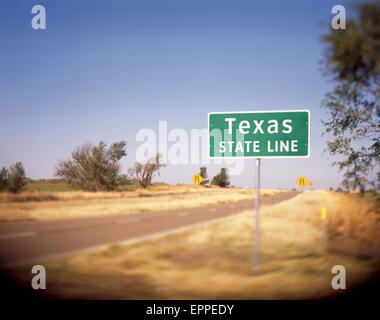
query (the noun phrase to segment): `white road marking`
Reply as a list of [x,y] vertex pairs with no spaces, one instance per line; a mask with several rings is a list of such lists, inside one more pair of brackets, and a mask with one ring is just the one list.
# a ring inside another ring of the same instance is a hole
[[178,216],[183,217],[181,216],[186,216],[189,214],[186,212],[182,212],[178,213]]
[[230,208],[235,209],[237,207],[234,205],[230,205]]
[[142,219],[138,218],[129,218],[131,219],[126,219],[117,221],[116,223],[119,224],[133,223],[138,222]]
[[214,208],[210,208],[209,210],[210,212],[214,212],[218,209]]
[[34,236],[38,235],[37,234],[37,232],[24,232],[22,233],[14,233],[4,234],[0,234],[0,240],[2,240],[18,238]]

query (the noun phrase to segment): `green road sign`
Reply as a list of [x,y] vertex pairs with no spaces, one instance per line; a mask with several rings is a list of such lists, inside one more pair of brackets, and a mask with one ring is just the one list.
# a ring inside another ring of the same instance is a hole
[[306,158],[310,156],[310,110],[292,110],[290,111],[265,111],[231,112],[212,112],[208,114],[209,150],[209,158]]

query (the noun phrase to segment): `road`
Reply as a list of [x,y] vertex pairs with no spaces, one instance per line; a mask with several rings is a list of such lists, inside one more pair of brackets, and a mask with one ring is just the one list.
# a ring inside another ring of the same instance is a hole
[[[245,200],[243,201],[189,208],[124,215],[43,221],[7,222],[0,223],[0,268],[12,267],[17,265],[41,263],[45,260],[98,249],[108,244],[130,241],[134,239],[146,239],[160,235],[171,233],[198,225],[212,222],[218,219],[222,219],[246,210],[254,210],[254,200]],[[261,198],[261,205],[269,205],[284,201],[296,196],[299,192],[287,192],[268,197]]]

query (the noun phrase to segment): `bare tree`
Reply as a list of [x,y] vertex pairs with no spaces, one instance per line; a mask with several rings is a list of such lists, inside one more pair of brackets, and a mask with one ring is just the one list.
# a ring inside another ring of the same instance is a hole
[[151,184],[153,176],[157,173],[159,176],[159,172],[162,167],[165,167],[165,165],[160,163],[161,157],[161,155],[157,153],[156,156],[151,158],[144,163],[142,163],[136,162],[133,167],[128,170],[129,173],[132,179],[134,179],[144,188]]

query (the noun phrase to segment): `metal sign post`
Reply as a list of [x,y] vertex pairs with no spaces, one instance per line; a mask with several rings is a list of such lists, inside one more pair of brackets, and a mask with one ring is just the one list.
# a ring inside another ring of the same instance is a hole
[[256,158],[256,185],[255,208],[255,217],[253,243],[253,262],[252,269],[253,273],[258,274],[260,273],[260,230],[259,225],[260,221],[259,217],[260,195],[259,197],[260,187],[260,158]]

